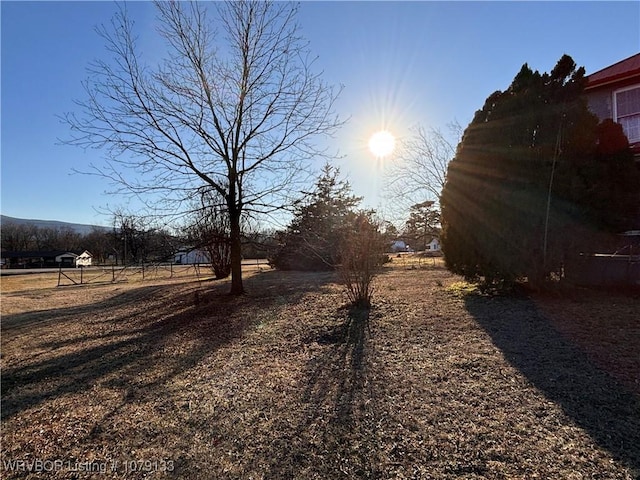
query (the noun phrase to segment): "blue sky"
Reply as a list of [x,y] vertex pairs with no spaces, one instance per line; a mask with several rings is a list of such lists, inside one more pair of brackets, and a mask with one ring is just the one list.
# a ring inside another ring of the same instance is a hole
[[[345,157],[336,162],[351,183],[356,194],[364,196],[367,205],[380,208],[384,202],[382,188],[386,165],[367,151],[367,140],[375,131],[385,127],[401,139],[414,124],[440,128],[455,120],[465,127],[490,93],[507,87],[524,62],[541,71],[549,71],[565,52],[591,73],[640,51],[640,2],[426,2],[302,2],[298,19],[312,51],[319,56],[317,65],[328,82],[345,85],[336,110],[349,121],[328,143]],[[73,169],[84,169],[88,163],[100,164],[103,152],[59,145],[57,139],[68,136],[67,128],[56,116],[75,109],[73,100],[83,98],[81,83],[91,60],[105,57],[104,43],[94,32],[95,25],[108,23],[117,6],[112,2],[1,2],[1,211],[3,215],[107,225],[111,219],[97,211],[127,205],[124,199],[104,193],[111,188],[102,178],[72,174]],[[128,6],[142,35],[144,51],[159,55],[160,44],[153,37],[155,11],[149,2],[137,2]]]

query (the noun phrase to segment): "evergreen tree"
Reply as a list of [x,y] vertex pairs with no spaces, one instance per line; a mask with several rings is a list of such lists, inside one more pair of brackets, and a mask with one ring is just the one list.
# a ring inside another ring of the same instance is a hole
[[280,235],[279,247],[270,262],[277,268],[285,270],[332,270],[340,263],[340,248],[342,241],[353,227],[357,216],[355,209],[362,199],[352,194],[350,184],[339,177],[339,169],[326,164],[323,169],[312,192],[305,193],[305,199],[298,204],[292,221],[287,230]]
[[435,236],[439,236],[440,213],[434,206],[434,201],[427,201],[410,206],[410,216],[405,223],[404,236],[410,239],[411,245],[418,250],[426,250],[427,243]]
[[[618,231],[630,225],[638,203],[636,182],[639,174],[625,148],[598,149],[599,139],[614,135],[606,128],[598,128],[598,120],[588,109],[582,94],[586,80],[583,68],[577,68],[571,57],[564,55],[550,73],[541,74],[524,65],[507,90],[490,95],[467,128],[448,171],[442,199],[443,248],[448,268],[469,278],[483,277],[487,283],[510,283],[525,276],[533,283],[539,283],[554,272],[560,272],[565,254],[584,246],[591,232],[598,230]],[[617,211],[613,214],[608,205],[616,205]]]

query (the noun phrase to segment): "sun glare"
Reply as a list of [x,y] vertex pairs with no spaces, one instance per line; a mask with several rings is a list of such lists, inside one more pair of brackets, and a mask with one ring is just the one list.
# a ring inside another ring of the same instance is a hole
[[389,155],[394,151],[395,145],[395,137],[389,132],[385,130],[377,132],[370,137],[368,144],[369,149],[374,156],[378,158],[385,157]]

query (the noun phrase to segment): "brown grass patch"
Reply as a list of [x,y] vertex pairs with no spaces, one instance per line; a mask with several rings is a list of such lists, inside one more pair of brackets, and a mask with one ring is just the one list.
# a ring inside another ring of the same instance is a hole
[[551,321],[556,329],[586,352],[595,364],[612,374],[636,394],[640,395],[640,292],[630,292],[604,291],[596,289],[575,289],[570,296],[564,298],[538,295],[534,297],[535,302]]
[[[43,478],[7,467],[10,460],[50,461],[46,478],[319,478],[469,478],[599,478],[634,479],[640,472],[640,396],[593,359],[589,344],[558,325],[554,312],[560,310],[577,325],[583,310],[569,311],[560,300],[493,297],[448,288],[460,280],[437,264],[428,268],[388,267],[378,280],[371,310],[348,310],[344,293],[331,273],[262,272],[246,279],[247,296],[228,298],[226,282],[167,283],[79,288],[73,304],[66,289],[23,292],[3,300],[2,339],[2,478]],[[630,309],[633,304],[620,301],[607,307],[612,317]],[[615,328],[635,330],[634,318],[624,316]],[[625,349],[638,351],[637,336],[619,334],[631,342]],[[639,371],[628,365],[622,371],[637,376]],[[80,471],[105,467],[105,474]],[[607,296],[593,301],[607,305]]]

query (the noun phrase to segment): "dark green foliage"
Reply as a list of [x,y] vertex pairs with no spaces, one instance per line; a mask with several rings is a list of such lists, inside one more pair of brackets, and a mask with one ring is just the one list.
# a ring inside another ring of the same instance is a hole
[[264,259],[269,257],[271,252],[275,250],[278,246],[277,241],[276,232],[271,230],[263,230],[265,231],[250,232],[243,235],[243,259]]
[[352,229],[357,216],[355,209],[362,199],[353,195],[349,183],[340,179],[338,169],[326,164],[316,183],[314,191],[308,193],[296,209],[293,220],[285,232],[280,233],[278,249],[270,260],[272,266],[284,270],[330,270],[336,268],[340,261],[340,247],[344,239]]
[[410,240],[410,245],[417,250],[426,250],[426,245],[434,236],[438,236],[440,232],[440,212],[435,208],[433,200],[411,205],[409,217],[406,222],[403,236]]
[[492,94],[467,128],[453,160],[450,164],[442,197],[443,248],[448,268],[470,279],[482,277],[489,284],[510,283],[525,276],[533,283],[538,283],[556,272],[560,274],[567,253],[588,249],[591,236],[597,231],[617,232],[631,227],[638,208],[638,170],[630,156],[627,143],[622,141],[611,125],[598,125],[597,118],[589,112],[582,92],[585,84],[584,69],[578,68],[570,57],[564,55],[550,74],[533,71],[525,64],[506,91]]
[[580,185],[584,193],[584,198],[595,217],[596,222],[607,227],[613,231],[640,229],[640,176],[637,169],[631,167],[634,163],[633,155],[629,147],[629,143],[620,124],[614,123],[610,118],[599,124],[596,130],[597,142],[595,160],[594,164],[584,166],[586,171],[584,176],[590,175],[594,179],[593,183],[585,181]]

